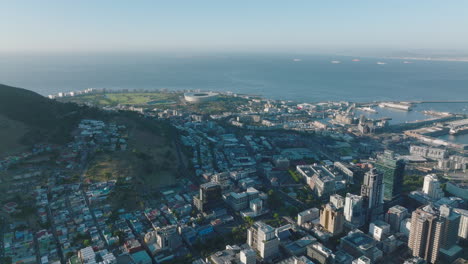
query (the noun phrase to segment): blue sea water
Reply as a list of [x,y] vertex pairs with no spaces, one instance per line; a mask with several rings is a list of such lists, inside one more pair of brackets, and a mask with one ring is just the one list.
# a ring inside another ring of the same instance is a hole
[[[333,56],[245,54],[183,56],[152,54],[90,54],[68,55],[37,55],[1,54],[0,59],[0,83],[29,89],[44,95],[61,92],[97,88],[157,89],[164,88],[172,90],[181,89],[193,89],[223,91],[261,95],[268,98],[294,100],[303,102],[336,101],[342,100],[360,102],[388,100],[468,100],[468,62],[414,61],[410,64],[404,64],[402,59],[360,58],[360,62],[353,62],[354,57]],[[378,61],[386,62],[386,65],[377,65]],[[341,62],[337,64],[331,63],[334,59]]]

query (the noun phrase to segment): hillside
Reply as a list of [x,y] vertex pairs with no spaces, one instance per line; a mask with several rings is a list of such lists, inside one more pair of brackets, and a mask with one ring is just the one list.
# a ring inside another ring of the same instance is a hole
[[84,116],[96,116],[103,115],[98,110],[91,108],[81,106],[71,103],[62,103],[47,98],[28,90],[0,84],[0,111],[1,123],[4,129],[2,134],[16,134],[13,138],[16,142],[11,142],[12,137],[1,136],[0,141],[0,145],[6,145],[7,143],[12,146],[18,143],[25,146],[44,141],[55,143],[63,143],[69,140],[71,130],[75,127],[78,121]]
[[66,114],[78,109],[77,105],[59,103],[49,99],[31,91],[4,85],[0,85],[0,114],[1,114],[13,120],[19,121],[31,126],[46,128],[50,128],[55,122]]
[[12,120],[0,114],[0,159],[5,156],[8,156],[17,152],[22,152],[20,151],[26,150],[26,146],[25,146],[20,143],[22,138],[28,131],[27,126],[21,122]]

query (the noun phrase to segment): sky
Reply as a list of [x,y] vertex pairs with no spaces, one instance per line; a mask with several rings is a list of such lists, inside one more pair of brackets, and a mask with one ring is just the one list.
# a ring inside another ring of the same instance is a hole
[[289,51],[391,49],[402,49],[468,50],[468,1],[462,0],[443,1],[437,0],[393,0],[389,1],[361,0],[288,0],[154,0],[28,0],[0,0],[0,52],[109,51],[196,51]]

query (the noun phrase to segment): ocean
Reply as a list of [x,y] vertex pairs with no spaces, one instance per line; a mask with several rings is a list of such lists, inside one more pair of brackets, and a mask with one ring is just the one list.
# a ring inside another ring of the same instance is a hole
[[[418,61],[407,63],[399,59],[370,58],[316,55],[259,54],[196,55],[122,54],[39,55],[2,54],[0,58],[0,83],[32,90],[44,95],[90,88],[127,89],[167,89],[172,90],[195,89],[253,94],[275,99],[293,100],[301,102],[342,101],[364,102],[390,100],[468,100],[468,62]],[[341,63],[330,63],[337,60]],[[381,61],[387,64],[376,64]]]

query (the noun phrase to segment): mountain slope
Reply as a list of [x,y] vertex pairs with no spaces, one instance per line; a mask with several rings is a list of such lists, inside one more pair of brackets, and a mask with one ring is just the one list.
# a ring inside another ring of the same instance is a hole
[[28,145],[43,141],[47,141],[55,143],[63,143],[68,141],[72,130],[81,118],[85,116],[91,117],[98,116],[102,113],[96,109],[81,106],[71,103],[63,103],[49,99],[29,90],[18,88],[0,84],[0,115],[10,120],[20,122],[26,126],[28,131],[21,139],[21,143]]
[[62,118],[66,114],[79,109],[79,107],[73,104],[65,104],[54,101],[28,90],[13,87],[0,84],[0,114],[1,114],[13,120],[20,121],[28,125],[43,128],[49,128],[55,125],[58,120]]

